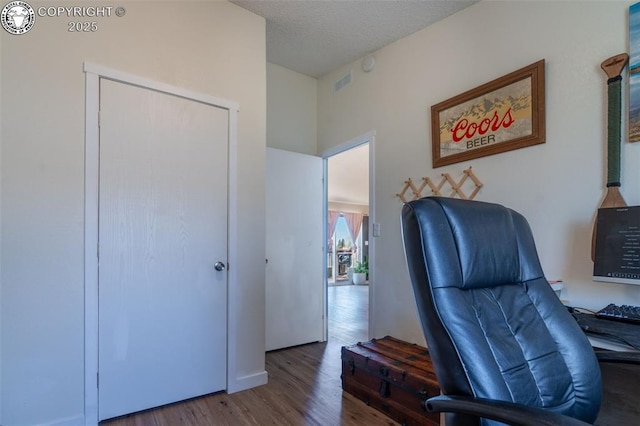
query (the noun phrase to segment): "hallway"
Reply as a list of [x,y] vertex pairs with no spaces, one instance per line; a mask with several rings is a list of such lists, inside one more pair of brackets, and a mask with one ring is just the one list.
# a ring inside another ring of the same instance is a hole
[[368,340],[368,320],[369,312],[368,308],[369,300],[369,285],[345,285],[343,286],[329,286],[327,296],[329,327],[329,341],[333,343],[338,343],[341,345],[348,345],[363,341]]

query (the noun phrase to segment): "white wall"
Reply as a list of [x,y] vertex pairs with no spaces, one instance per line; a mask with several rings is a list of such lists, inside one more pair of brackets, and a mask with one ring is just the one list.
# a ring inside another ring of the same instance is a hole
[[[470,165],[484,185],[476,199],[505,204],[523,213],[532,226],[543,267],[549,279],[564,279],[566,288],[564,296],[574,305],[598,310],[608,302],[640,304],[640,286],[594,283],[591,278],[592,264],[590,257],[591,233],[596,210],[605,194],[606,170],[606,77],[599,65],[604,59],[628,50],[628,1],[509,2],[484,1],[376,52],[377,67],[367,75],[360,70],[360,60],[322,77],[318,83],[318,151],[323,152],[371,129],[376,129],[375,204],[372,208],[372,221],[381,223],[381,237],[377,238],[374,265],[373,336],[389,334],[415,342],[424,342],[406,269],[400,233],[401,202],[395,195],[408,177],[418,180],[424,176],[439,179],[441,173],[448,172],[457,180]],[[546,144],[535,146],[436,169],[431,168],[430,106],[543,58],[546,62]],[[630,205],[640,204],[640,143],[623,145],[622,192]],[[350,69],[354,72],[352,84],[335,95],[333,83]]]
[[369,211],[369,206],[367,205],[354,204],[348,203],[328,201],[328,210],[334,210],[342,212],[360,213],[368,215]]
[[[239,103],[238,166],[238,252],[243,253],[243,266],[237,265],[239,304],[243,311],[229,321],[235,326],[228,340],[239,355],[233,360],[230,385],[237,387],[264,373],[264,298],[264,187],[266,131],[265,20],[228,2],[124,2],[126,16],[96,19],[100,28],[94,33],[67,33],[68,18],[37,17],[34,28],[25,35],[13,36],[1,30],[2,117],[1,122],[1,284],[1,385],[2,425],[75,424],[83,418],[84,400],[83,198],[84,194],[84,61],[101,65]],[[43,4],[30,2],[34,9]]]
[[317,79],[295,72],[274,64],[267,63],[267,146],[284,150],[317,156]]
[[[2,324],[2,316],[0,312],[0,423],[2,418],[2,353],[2,340],[1,336]],[[1,100],[2,96],[0,96],[0,167],[2,163],[2,118],[2,102]],[[0,310],[2,307],[2,260],[2,245],[0,242]],[[2,178],[1,167],[0,170],[0,240],[1,242],[2,230],[2,198],[1,194],[2,182]],[[1,67],[2,58],[0,53],[0,89],[2,86],[2,65]],[[0,36],[0,52],[2,52],[2,39]]]

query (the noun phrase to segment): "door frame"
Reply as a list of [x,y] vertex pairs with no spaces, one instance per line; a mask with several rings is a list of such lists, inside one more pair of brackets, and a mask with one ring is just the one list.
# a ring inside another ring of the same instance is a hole
[[[85,62],[82,67],[85,74],[85,156],[84,189],[85,202],[84,209],[84,335],[85,339],[84,366],[84,415],[85,425],[98,425],[98,326],[99,322],[98,311],[99,304],[98,281],[98,211],[99,189],[99,118],[100,98],[99,87],[101,78],[160,92],[207,104],[229,111],[228,166],[228,222],[227,261],[229,265],[237,265],[239,257],[237,248],[238,234],[237,212],[238,158],[237,136],[239,104],[234,102],[192,91],[153,80],[91,63]],[[227,332],[226,389],[236,387],[236,372],[237,335],[229,332],[237,329],[236,319],[238,315],[237,274],[235,268],[227,268]]]
[[[323,340],[328,341],[328,289],[327,258],[326,254],[327,250],[326,243],[329,237],[328,234],[328,158],[366,143],[369,144],[369,221],[369,243],[368,247],[369,253],[369,307],[374,306],[375,294],[375,239],[372,230],[375,219],[375,146],[376,130],[374,129],[334,147],[325,150],[321,155],[324,164],[323,173],[324,192],[323,197],[323,240],[325,248],[323,258],[324,315]],[[368,338],[370,339],[375,335],[374,330],[374,318],[372,309],[368,309]]]

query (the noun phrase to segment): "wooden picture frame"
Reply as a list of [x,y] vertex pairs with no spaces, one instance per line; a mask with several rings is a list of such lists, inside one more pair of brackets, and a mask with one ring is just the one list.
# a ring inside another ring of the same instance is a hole
[[640,142],[640,45],[640,2],[634,4],[629,7],[629,68],[628,99],[628,142]]
[[437,104],[431,106],[432,144],[432,164],[434,168],[543,143],[545,142],[545,63],[544,59]]

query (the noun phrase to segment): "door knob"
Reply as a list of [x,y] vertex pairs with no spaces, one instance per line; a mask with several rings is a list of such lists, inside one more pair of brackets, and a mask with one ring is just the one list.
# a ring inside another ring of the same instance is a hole
[[223,262],[219,261],[215,263],[214,267],[216,271],[224,271],[225,269],[225,264]]

